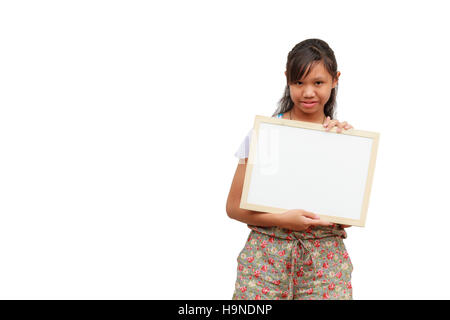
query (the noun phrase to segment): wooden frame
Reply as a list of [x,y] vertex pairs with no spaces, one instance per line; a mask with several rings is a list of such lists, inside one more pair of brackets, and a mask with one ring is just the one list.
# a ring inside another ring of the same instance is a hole
[[240,206],[245,209],[263,212],[280,213],[292,209],[302,209],[313,212],[330,222],[364,227],[366,220],[380,133],[351,129],[337,133],[336,127],[327,132],[321,124],[261,116],[256,115],[251,137],[249,155]]

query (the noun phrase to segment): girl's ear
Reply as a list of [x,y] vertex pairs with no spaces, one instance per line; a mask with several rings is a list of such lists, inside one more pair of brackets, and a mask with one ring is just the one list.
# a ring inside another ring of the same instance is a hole
[[334,80],[333,81],[332,88],[335,88],[338,83],[338,80],[341,73],[338,71]]

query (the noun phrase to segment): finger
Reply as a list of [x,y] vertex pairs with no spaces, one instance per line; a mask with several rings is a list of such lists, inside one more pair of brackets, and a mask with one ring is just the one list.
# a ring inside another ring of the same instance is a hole
[[352,126],[346,122],[343,122],[344,126],[344,128],[343,126],[344,130],[348,130],[354,127]]
[[330,118],[331,117],[327,116],[323,124],[324,127],[327,127],[328,123],[329,125]]
[[339,121],[335,120],[331,120],[327,126],[326,131],[330,131],[335,125],[336,127],[336,123]]
[[348,125],[349,124],[345,121],[346,122],[342,122],[340,125],[340,131],[338,132],[342,132],[342,130],[346,130]]
[[307,217],[303,217],[312,225],[321,225],[330,226],[334,224],[330,222],[316,214],[314,215],[318,218],[314,219],[311,219]]
[[310,225],[315,226],[331,226],[334,224],[332,223],[331,223],[325,220],[321,219],[319,220],[311,220]]
[[335,224],[339,227],[346,228],[351,227],[351,225],[339,224]]
[[342,130],[346,124],[346,122],[338,122],[337,125],[338,129],[337,127],[337,132],[340,133],[342,132]]
[[303,216],[310,219],[320,219],[319,215],[315,214],[311,212],[305,211],[303,211]]

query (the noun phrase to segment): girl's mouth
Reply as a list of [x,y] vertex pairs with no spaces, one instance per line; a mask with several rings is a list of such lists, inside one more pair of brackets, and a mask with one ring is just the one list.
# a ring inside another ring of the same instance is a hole
[[317,101],[315,102],[301,102],[302,106],[307,107],[305,108],[310,108],[315,106],[318,102]]

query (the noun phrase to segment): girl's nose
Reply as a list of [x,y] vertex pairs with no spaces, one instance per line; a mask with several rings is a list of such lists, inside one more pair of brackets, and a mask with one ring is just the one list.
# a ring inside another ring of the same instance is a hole
[[304,98],[310,98],[315,97],[315,93],[314,89],[310,87],[306,87],[303,94],[304,96]]

